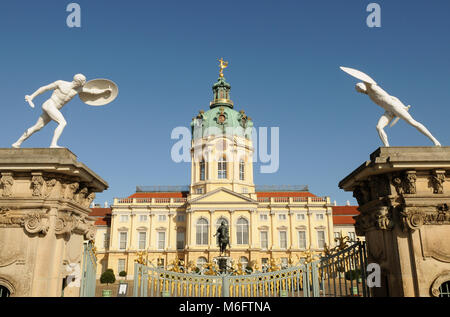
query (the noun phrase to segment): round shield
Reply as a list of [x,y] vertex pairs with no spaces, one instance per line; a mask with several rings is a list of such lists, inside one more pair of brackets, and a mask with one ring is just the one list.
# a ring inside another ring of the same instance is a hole
[[88,89],[99,90],[111,89],[111,92],[106,92],[98,94],[97,93],[81,92],[78,94],[80,99],[85,103],[91,106],[102,106],[110,103],[117,97],[118,93],[118,89],[117,85],[113,82],[109,80],[105,79],[96,79],[88,81],[84,86],[83,89],[90,90]]

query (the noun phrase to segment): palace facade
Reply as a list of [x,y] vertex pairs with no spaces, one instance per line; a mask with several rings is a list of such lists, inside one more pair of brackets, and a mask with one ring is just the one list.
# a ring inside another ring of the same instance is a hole
[[220,253],[214,234],[223,220],[229,227],[230,243],[229,254],[236,263],[263,268],[274,258],[282,266],[305,256],[307,250],[320,255],[325,246],[335,246],[334,238],[342,234],[355,238],[352,216],[358,214],[355,206],[343,206],[335,215],[329,197],[319,197],[309,192],[307,186],[255,186],[253,179],[253,146],[251,137],[253,122],[243,111],[236,111],[230,97],[230,87],[222,74],[213,86],[213,100],[208,111],[201,111],[192,119],[191,168],[190,186],[181,187],[138,187],[135,193],[125,198],[116,198],[110,208],[93,208],[92,216],[96,217],[97,234],[96,245],[99,262],[98,275],[108,268],[112,268],[116,274],[126,270],[129,279],[133,274],[134,264],[139,252],[144,251],[146,259],[151,263],[169,268],[172,262],[177,259],[199,266],[211,261]]

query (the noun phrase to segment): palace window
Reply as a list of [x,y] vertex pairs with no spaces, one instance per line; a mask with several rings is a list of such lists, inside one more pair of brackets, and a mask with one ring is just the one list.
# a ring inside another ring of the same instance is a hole
[[280,231],[279,234],[279,244],[281,249],[286,249],[287,247],[287,232],[285,231]]
[[356,241],[356,236],[355,232],[348,232],[348,234],[350,241]]
[[139,221],[142,222],[146,222],[147,220],[147,215],[140,215],[139,217]]
[[286,218],[286,214],[279,214],[278,217],[280,221],[284,221],[288,218]]
[[299,244],[299,248],[302,249],[306,249],[306,231],[305,231],[301,230],[303,231],[298,231]]
[[157,233],[157,246],[158,250],[164,250],[165,246],[165,236],[166,236],[164,231],[160,231],[158,232]]
[[197,193],[195,194],[203,194],[203,188],[196,188],[195,192]]
[[261,249],[268,249],[268,232],[266,231],[261,231],[260,234]]
[[125,250],[127,245],[127,232],[120,232],[119,235],[119,249],[121,250]]
[[263,272],[266,272],[269,267],[269,259],[267,258],[263,258],[262,257],[261,262],[262,267],[261,267]]
[[334,232],[334,238],[337,239],[341,238],[341,233],[339,232]]
[[208,222],[206,219],[202,218],[201,218],[197,221],[196,228],[196,244],[199,245],[207,245],[208,243]]
[[244,256],[240,257],[239,261],[242,265],[242,269],[245,270],[247,268],[248,264],[248,258]]
[[260,221],[267,221],[268,219],[268,215],[266,214],[260,214]]
[[139,232],[138,235],[139,249],[142,250],[146,248],[146,232]]
[[240,180],[244,180],[245,176],[245,162],[242,160],[240,160],[239,165],[239,178]]
[[199,163],[200,171],[200,180],[205,180],[206,164],[204,160],[203,160]]
[[108,249],[109,247],[109,235],[108,233],[104,233],[104,249]]
[[218,162],[218,179],[226,179],[227,177],[227,162],[226,162],[224,157],[222,157]]
[[121,271],[125,271],[125,261],[127,260],[123,259],[119,259],[118,262],[118,273],[123,272]]
[[177,222],[185,222],[185,216],[184,214],[181,214],[177,215],[177,219],[176,217]]
[[223,220],[224,221],[226,226],[228,226],[228,220],[222,217],[221,217],[217,220],[216,225],[216,231],[217,229],[221,224]]
[[319,220],[323,220],[324,219],[324,215],[320,213],[318,214],[316,214],[316,219]]
[[128,215],[121,215],[120,218],[120,222],[128,222]]
[[302,213],[298,213],[296,218],[298,219],[296,220],[305,220],[305,214]]
[[177,234],[177,250],[181,250],[184,249],[185,245],[185,232],[181,231],[178,231]]
[[325,232],[323,230],[319,230],[318,232],[317,230],[318,246],[320,248],[324,248],[325,242]]
[[197,260],[197,266],[200,270],[207,262],[207,259],[204,257],[199,257]]
[[239,245],[248,244],[249,228],[248,221],[244,218],[240,218],[237,222],[237,226],[236,230],[237,236],[237,244]]
[[159,215],[158,217],[158,221],[162,222],[166,221],[166,215]]

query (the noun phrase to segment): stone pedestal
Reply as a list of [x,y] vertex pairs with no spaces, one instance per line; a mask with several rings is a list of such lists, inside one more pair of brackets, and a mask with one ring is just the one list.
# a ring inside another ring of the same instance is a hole
[[370,159],[354,171],[339,183],[339,187],[347,191],[352,191],[359,204],[360,215],[355,217],[357,235],[365,235],[368,248],[368,262],[381,264],[381,288],[373,288],[374,296],[417,296],[426,297],[439,295],[439,286],[450,279],[450,147],[381,147],[371,154]]
[[[0,149],[0,286],[6,287],[13,296],[61,296],[64,287],[64,296],[79,296],[83,241],[94,239],[95,229],[92,219],[88,215],[90,211],[89,207],[95,196],[95,192],[101,192],[108,187],[107,183],[83,164],[77,161],[76,156],[67,149]],[[72,276],[69,283],[63,283],[68,275]]]
[[219,268],[220,273],[228,273],[229,269],[230,270],[232,262],[232,258],[231,257],[223,256],[217,256],[219,257],[215,257],[214,260],[217,264]]

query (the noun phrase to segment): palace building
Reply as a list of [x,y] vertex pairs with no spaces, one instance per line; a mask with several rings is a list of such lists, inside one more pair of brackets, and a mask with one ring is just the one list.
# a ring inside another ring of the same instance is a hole
[[223,220],[229,227],[230,242],[229,253],[235,263],[263,268],[274,258],[282,266],[305,256],[307,250],[320,254],[326,246],[334,246],[334,238],[344,234],[356,238],[352,216],[357,215],[356,206],[334,206],[328,197],[319,197],[309,192],[307,186],[255,186],[253,179],[253,146],[251,137],[253,122],[244,112],[235,110],[230,97],[231,86],[226,81],[221,71],[219,79],[213,86],[213,99],[207,112],[200,111],[192,120],[191,165],[190,186],[169,186],[137,187],[136,192],[125,198],[116,198],[110,208],[94,208],[91,216],[96,217],[97,234],[96,241],[97,255],[99,262],[97,276],[110,267],[117,274],[121,271],[126,271],[130,279],[133,274],[134,263],[141,251],[149,262],[168,268],[175,259],[181,259],[188,263],[199,266],[212,261],[220,252],[214,233]]

